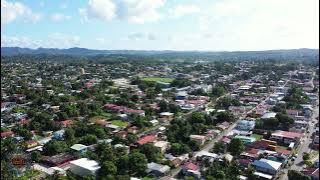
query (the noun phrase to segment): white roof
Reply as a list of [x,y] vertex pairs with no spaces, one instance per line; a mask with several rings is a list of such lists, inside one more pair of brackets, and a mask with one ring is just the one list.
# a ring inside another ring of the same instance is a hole
[[95,171],[99,169],[100,169],[99,163],[97,161],[86,159],[88,158],[80,158],[82,159],[78,159],[70,162],[70,164],[78,166],[91,171]]
[[162,126],[162,127],[157,128],[161,131],[164,131],[166,128]]
[[165,112],[161,112],[160,115],[163,116],[171,116],[175,113]]
[[261,118],[262,119],[274,118],[276,115],[276,113],[272,112],[268,112],[264,114]]
[[167,146],[169,142],[165,141],[158,141],[154,143],[154,146],[159,147],[163,147]]
[[268,179],[272,179],[273,176],[259,172],[254,172],[254,175],[258,175],[256,176],[262,177]]
[[196,153],[195,157],[200,157],[205,156],[214,158],[218,157],[218,155],[214,153],[212,153],[205,151],[200,151]]

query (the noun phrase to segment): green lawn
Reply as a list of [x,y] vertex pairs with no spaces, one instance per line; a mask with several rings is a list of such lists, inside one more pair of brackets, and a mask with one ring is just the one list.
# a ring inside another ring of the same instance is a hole
[[256,138],[257,141],[263,138],[263,135],[255,134],[250,135],[255,138]]
[[114,125],[124,128],[128,126],[128,122],[123,121],[119,120],[114,120],[110,123],[113,125]]
[[175,79],[173,78],[168,78],[154,77],[148,77],[141,79],[144,81],[150,81],[154,82],[158,81],[161,82],[170,83]]
[[90,117],[90,121],[102,120],[107,119],[109,119],[105,116],[95,116],[91,118]]

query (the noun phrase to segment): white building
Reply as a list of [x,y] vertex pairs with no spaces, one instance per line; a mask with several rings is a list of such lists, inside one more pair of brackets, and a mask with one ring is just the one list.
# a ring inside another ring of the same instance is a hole
[[70,162],[70,168],[71,172],[77,175],[82,176],[92,175],[96,175],[96,173],[100,168],[99,163],[97,161],[86,159],[88,158],[82,158]]

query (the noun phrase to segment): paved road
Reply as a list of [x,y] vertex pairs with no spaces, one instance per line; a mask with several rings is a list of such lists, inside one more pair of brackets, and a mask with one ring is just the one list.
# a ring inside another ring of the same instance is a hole
[[[269,94],[265,99],[256,106],[250,110],[240,117],[239,117],[237,121],[230,125],[228,129],[224,130],[223,133],[222,133],[214,139],[212,140],[199,151],[210,151],[214,146],[215,142],[216,142],[220,141],[223,137],[224,136],[231,132],[236,126],[237,122],[242,119],[246,118],[248,114],[249,114],[253,111],[260,105],[264,104],[268,98],[269,98],[271,94]],[[170,173],[171,177],[175,177],[180,171],[181,170],[181,166],[180,166],[176,168],[171,170]],[[232,93],[228,93],[218,98],[217,100],[231,94]]]
[[[301,171],[303,168],[303,153],[306,152],[308,153],[312,151],[311,147],[310,149],[310,144],[312,144],[312,139],[311,137],[312,135],[315,131],[315,123],[316,123],[318,122],[316,118],[319,116],[319,105],[318,105],[314,108],[314,112],[312,117],[309,123],[309,133],[306,133],[302,139],[303,142],[302,142],[300,146],[297,150],[297,153],[298,155],[291,167],[289,167],[290,170],[294,170]],[[288,173],[288,169],[284,169],[283,171],[284,173],[285,174],[281,175],[280,180],[288,180],[287,173]],[[319,96],[318,98],[317,103],[319,102]],[[312,121],[316,122],[314,123]]]

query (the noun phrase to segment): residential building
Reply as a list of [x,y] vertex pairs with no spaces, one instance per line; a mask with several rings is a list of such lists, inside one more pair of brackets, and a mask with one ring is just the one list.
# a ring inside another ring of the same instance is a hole
[[81,176],[96,175],[97,172],[100,168],[99,163],[97,161],[86,159],[88,158],[82,158],[70,162],[70,171],[75,174]]
[[254,129],[255,123],[255,121],[247,120],[242,120],[238,122],[236,128],[240,130],[243,130],[248,131]]
[[154,144],[155,147],[159,148],[161,153],[166,153],[164,152],[168,149],[169,145],[169,142],[165,141],[156,141]]
[[157,163],[152,162],[147,164],[147,169],[146,171],[148,174],[152,174],[158,177],[164,176],[165,175],[170,171],[170,167],[166,165],[159,164]]
[[276,175],[277,174],[281,167],[282,163],[281,163],[274,161],[266,159],[262,159],[258,160],[255,160],[252,164],[258,172],[259,171],[269,174],[274,175]]
[[269,139],[274,140],[280,143],[289,144],[292,142],[294,142],[296,144],[300,143],[300,140],[302,136],[302,134],[300,133],[285,131],[276,131],[271,134],[271,138]]

